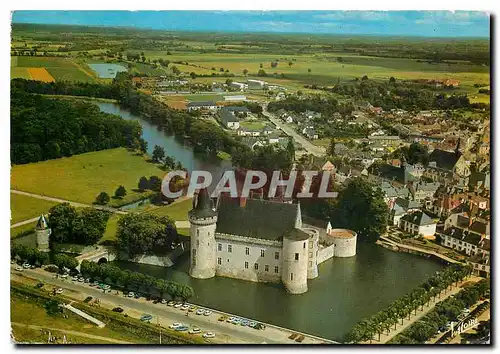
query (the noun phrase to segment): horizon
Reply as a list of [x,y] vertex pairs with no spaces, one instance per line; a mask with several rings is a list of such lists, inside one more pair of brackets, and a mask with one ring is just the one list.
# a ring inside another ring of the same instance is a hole
[[474,11],[307,11],[120,11],[12,11],[12,24],[57,25],[96,27],[179,32],[257,33],[276,34],[376,36],[383,37],[457,38],[475,38],[488,39],[490,35],[489,13]]

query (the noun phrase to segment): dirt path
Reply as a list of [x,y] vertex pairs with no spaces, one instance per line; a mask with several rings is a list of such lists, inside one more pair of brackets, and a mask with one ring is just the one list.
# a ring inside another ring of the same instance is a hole
[[51,328],[43,326],[31,325],[23,324],[21,323],[11,322],[11,325],[15,326],[22,327],[39,330],[43,329],[52,331],[56,331],[76,336],[88,338],[98,340],[104,341],[115,344],[135,344],[130,342],[119,340],[111,338],[88,334],[87,333],[70,330],[58,328]]

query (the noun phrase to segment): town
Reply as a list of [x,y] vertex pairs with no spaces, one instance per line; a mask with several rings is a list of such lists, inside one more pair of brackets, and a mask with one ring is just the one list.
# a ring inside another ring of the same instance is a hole
[[[23,20],[23,11],[14,12],[11,45],[11,188],[11,336],[15,343],[96,344],[490,344],[491,204],[491,165],[490,38],[404,38],[390,40],[381,35],[375,43],[361,35],[346,37],[329,34],[217,33],[135,28],[37,24]],[[485,27],[490,19],[474,13]]]

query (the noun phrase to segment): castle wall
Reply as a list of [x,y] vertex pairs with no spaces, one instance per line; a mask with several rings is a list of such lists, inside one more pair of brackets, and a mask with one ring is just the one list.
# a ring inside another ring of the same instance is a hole
[[52,229],[46,228],[48,229],[37,229],[35,230],[36,238],[36,246],[38,250],[43,251],[49,251],[49,238],[51,230]]
[[333,244],[329,246],[324,246],[319,248],[318,253],[317,260],[317,264],[320,264],[334,257],[335,247],[335,245]]
[[221,234],[216,234],[216,241],[217,245],[216,256],[216,272],[217,276],[223,276],[257,282],[279,282],[281,278],[282,247],[281,242],[267,240],[253,239],[231,235]]
[[190,275],[195,278],[206,279],[214,277],[216,270],[216,248],[215,233],[217,216],[212,217],[202,218],[189,217],[191,225],[190,230],[190,235],[191,239],[190,246]]
[[302,241],[303,240],[297,241],[284,237],[283,242],[282,281],[289,293],[296,294],[300,294],[307,291],[308,259],[309,244],[308,240]]

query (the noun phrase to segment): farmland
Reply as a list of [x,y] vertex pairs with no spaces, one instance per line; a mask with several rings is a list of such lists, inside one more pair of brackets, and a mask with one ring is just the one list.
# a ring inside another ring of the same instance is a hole
[[69,157],[21,165],[16,165],[12,167],[11,188],[19,190],[89,204],[93,203],[100,192],[105,191],[112,197],[118,186],[123,185],[127,191],[127,195],[122,199],[111,199],[110,205],[122,205],[136,200],[146,196],[146,193],[135,192],[139,178],[143,176],[150,176],[154,175],[162,177],[164,172],[151,163],[146,162],[144,157],[135,155],[124,148],[106,150],[82,154]]

